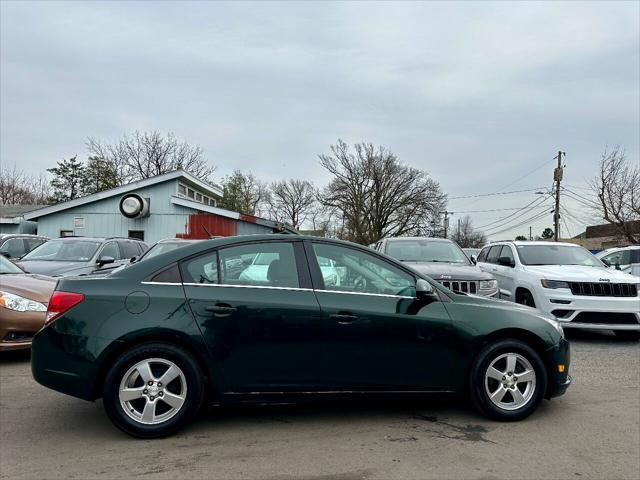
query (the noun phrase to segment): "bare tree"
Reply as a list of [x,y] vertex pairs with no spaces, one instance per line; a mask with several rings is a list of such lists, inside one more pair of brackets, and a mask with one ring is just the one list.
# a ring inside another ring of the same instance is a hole
[[180,142],[172,133],[162,136],[158,131],[148,132],[136,132],[131,135],[125,135],[118,142],[111,144],[102,142],[91,137],[87,139],[86,145],[90,155],[104,160],[110,163],[120,173],[119,184],[151,177],[179,169],[182,169],[203,180],[209,181],[215,169],[204,158],[202,149],[198,146],[193,146],[184,141]]
[[341,214],[344,225],[343,237],[361,244],[369,244],[387,236],[399,236],[424,232],[434,216],[439,217],[446,204],[446,197],[441,191],[439,184],[424,171],[402,165],[395,155],[383,147],[375,147],[371,144],[363,143],[354,145],[353,154],[345,142],[340,139],[336,145],[331,146],[331,155],[319,155],[320,163],[335,177],[324,190],[321,201],[325,205],[335,209]]
[[477,231],[473,228],[473,224],[470,216],[466,214],[459,222],[453,232],[451,239],[457,242],[462,248],[478,248],[483,246],[488,242],[483,232]]
[[269,212],[272,218],[276,221],[286,223],[297,229],[304,223],[312,212],[316,204],[316,190],[312,183],[305,180],[290,179],[272,183],[270,187],[270,193],[268,201],[269,205]]
[[625,151],[618,147],[610,151],[605,150],[601,157],[599,175],[591,181],[591,187],[597,199],[595,208],[600,217],[615,227],[620,236],[632,243],[640,243],[640,232],[633,228],[632,221],[640,219],[640,165],[637,161],[633,162],[627,158]]
[[225,177],[222,182],[223,190],[223,197],[219,203],[219,207],[249,215],[259,215],[262,206],[267,200],[269,195],[268,188],[264,183],[259,181],[252,173],[244,173],[239,170],[235,170],[232,174]]
[[48,178],[43,174],[36,176],[27,174],[15,165],[7,168],[0,168],[0,204],[11,204],[34,205],[46,204],[50,194],[51,189]]

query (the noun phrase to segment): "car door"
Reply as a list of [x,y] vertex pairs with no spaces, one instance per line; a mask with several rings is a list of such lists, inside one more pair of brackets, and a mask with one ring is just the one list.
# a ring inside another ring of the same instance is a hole
[[[316,294],[322,311],[323,328],[319,338],[323,345],[323,363],[321,372],[326,383],[333,390],[447,390],[449,386],[449,367],[451,363],[451,322],[443,303],[438,300],[422,303],[416,299],[414,275],[374,253],[351,247],[318,241],[305,243]],[[320,269],[320,265],[329,261],[345,272],[340,284],[332,283],[329,270]]]
[[[498,272],[497,264],[500,253],[502,249],[502,245],[493,245],[487,248],[486,256],[483,256],[484,250],[481,253],[480,258],[482,258],[482,261],[479,260],[477,264],[481,270],[493,276],[498,282],[498,288],[501,289],[502,287],[501,280],[496,276]],[[502,298],[502,295],[499,296]]]
[[[181,267],[185,291],[191,309],[211,352],[216,370],[221,371],[226,392],[258,392],[307,391],[319,389],[319,368],[322,350],[318,337],[322,323],[319,306],[311,286],[310,277],[301,241],[282,241],[278,240],[242,243],[210,251],[183,263]],[[253,266],[257,257],[259,261],[269,259],[269,263],[264,269]]]
[[515,268],[516,260],[512,248],[508,245],[503,245],[500,250],[495,265],[493,263],[491,272],[498,282],[499,288],[499,298],[507,300],[515,301]]

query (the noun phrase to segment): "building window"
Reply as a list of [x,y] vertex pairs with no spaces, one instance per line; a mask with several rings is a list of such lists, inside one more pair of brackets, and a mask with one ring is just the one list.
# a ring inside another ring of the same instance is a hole
[[186,196],[186,189],[185,185],[182,184],[178,184],[178,195],[185,196]]
[[129,230],[128,233],[128,237],[131,238],[140,239],[138,240],[144,241],[144,231],[142,230]]
[[74,217],[74,228],[84,228],[85,226],[85,218],[83,217]]
[[187,194],[188,198],[194,199],[195,195],[195,194],[194,190],[189,188],[188,190],[187,188]]
[[61,238],[65,237],[69,237],[74,235],[74,232],[71,230],[60,230],[60,236]]
[[195,198],[197,202],[201,202],[202,204],[203,197],[201,193],[196,192],[196,194]]

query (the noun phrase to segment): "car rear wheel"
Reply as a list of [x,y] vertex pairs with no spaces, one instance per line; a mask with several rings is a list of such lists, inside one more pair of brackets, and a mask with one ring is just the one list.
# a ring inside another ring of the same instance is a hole
[[150,343],[134,347],[123,354],[110,369],[106,375],[103,394],[103,400],[106,412],[110,419],[118,428],[131,435],[142,438],[152,438],[166,436],[176,431],[193,418],[200,408],[203,398],[203,377],[198,364],[188,352],[174,345],[161,343]]
[[502,340],[485,346],[475,359],[470,376],[470,388],[471,396],[474,406],[483,414],[496,420],[507,421],[514,421],[524,419],[534,411],[542,400],[547,386],[547,375],[545,367],[539,355],[525,343],[518,340]]
[[619,330],[615,330],[614,333],[616,336],[622,340],[633,341],[639,341],[640,339],[640,331]]

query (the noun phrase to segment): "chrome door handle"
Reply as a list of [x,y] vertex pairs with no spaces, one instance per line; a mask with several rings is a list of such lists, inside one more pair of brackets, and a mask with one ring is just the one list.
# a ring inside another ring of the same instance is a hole
[[208,313],[209,312],[220,315],[221,314],[230,314],[236,311],[238,309],[235,307],[233,307],[229,305],[219,304],[216,305],[206,306],[205,309]]
[[331,319],[336,320],[339,324],[343,325],[347,325],[352,323],[358,320],[358,316],[353,314],[347,313],[338,313],[336,314],[331,314],[330,317]]

